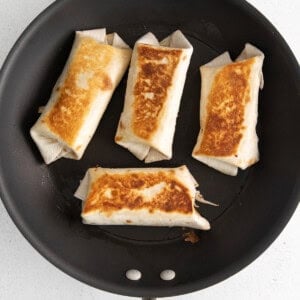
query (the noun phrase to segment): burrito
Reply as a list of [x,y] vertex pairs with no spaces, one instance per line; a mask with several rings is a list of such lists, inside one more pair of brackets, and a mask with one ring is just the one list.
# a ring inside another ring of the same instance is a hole
[[128,77],[127,86],[123,111],[121,115],[115,139],[116,143],[126,148],[139,159],[148,163],[172,158],[172,147],[178,111],[188,68],[193,50],[192,46],[179,29],[159,43],[155,36],[151,33],[146,34],[135,43]]
[[219,171],[232,176],[237,174],[238,168],[245,169],[255,163],[259,160],[258,139],[256,132],[256,127],[258,112],[258,100],[259,88],[263,89],[263,80],[262,67],[264,58],[264,54],[258,49],[250,44],[246,44],[244,49],[234,63],[227,52],[221,55],[200,68],[201,78],[200,121],[200,130],[197,141],[192,153],[194,158]]
[[62,73],[53,89],[51,96],[41,115],[30,131],[31,136],[39,149],[46,165],[62,157],[74,159],[80,159],[92,137],[109,102],[115,89],[123,76],[129,64],[132,51],[116,33],[106,35],[106,29],[94,29],[96,30],[80,31],[76,31],[75,40],[70,55]]
[[207,203],[196,189],[198,185],[186,166],[176,168],[109,169],[100,167],[88,169],[75,194],[75,196],[83,201],[81,216],[84,224],[99,225],[132,225],[155,226],[177,226],[188,227],[205,230],[211,229],[208,221],[199,214],[195,208],[195,201]]

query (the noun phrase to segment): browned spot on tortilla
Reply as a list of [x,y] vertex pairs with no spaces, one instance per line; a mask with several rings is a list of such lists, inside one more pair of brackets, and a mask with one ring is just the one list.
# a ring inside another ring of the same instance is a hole
[[[101,44],[89,37],[83,37],[80,41],[69,67],[63,84],[59,87],[60,93],[52,110],[46,115],[44,119],[50,129],[64,140],[67,144],[72,145],[76,136],[84,121],[96,94],[100,91],[113,90],[113,84],[109,74],[107,74],[105,69],[107,66],[116,55],[124,55],[127,49],[118,49],[108,45]],[[83,76],[84,84],[77,84]]]
[[126,220],[126,224],[127,223],[129,224],[133,222],[130,220]]
[[208,98],[206,110],[207,114],[206,122],[204,125],[203,135],[200,147],[195,151],[195,155],[200,154],[215,156],[230,156],[236,154],[237,149],[242,138],[244,129],[244,114],[245,106],[249,100],[249,79],[252,65],[253,65],[255,58],[254,58],[230,64],[222,68],[216,75]]
[[122,139],[122,137],[120,136],[115,136],[115,142],[121,141]]
[[122,121],[120,121],[119,126],[120,129],[124,129],[125,127]]
[[144,139],[149,139],[153,133],[157,130],[164,105],[167,98],[169,89],[172,84],[172,80],[174,72],[179,62],[182,50],[139,44],[137,50],[138,55],[137,66],[138,70],[137,81],[134,87],[134,91],[133,122],[132,127],[135,134]]
[[[123,209],[127,209],[136,211],[142,209],[147,209],[151,214],[156,211],[173,212],[177,212],[185,214],[192,214],[193,210],[192,199],[188,189],[181,183],[169,172],[160,171],[155,173],[136,173],[114,174],[106,174],[102,175],[93,183],[84,205],[83,213],[87,213],[97,211],[110,215],[114,212]],[[161,183],[165,184],[149,197],[144,195],[143,191],[156,185]]]
[[103,74],[101,84],[101,89],[104,90],[111,90],[113,88],[113,84],[110,78],[110,77],[105,74]]
[[255,158],[251,158],[253,159],[249,159],[247,163],[248,166],[250,166],[257,162],[257,159]]
[[75,148],[77,152],[78,151],[80,150],[82,146],[80,145]]

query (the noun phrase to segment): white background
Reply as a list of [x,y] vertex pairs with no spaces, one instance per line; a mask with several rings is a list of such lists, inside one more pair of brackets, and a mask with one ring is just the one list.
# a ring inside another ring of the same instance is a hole
[[[1,230],[0,247],[0,300],[13,299],[73,299],[100,299],[115,300],[128,298],[100,291],[73,279],[59,270],[37,253],[14,226],[0,200],[0,226]],[[248,267],[225,281],[202,291],[183,296],[168,298],[173,300],[186,299],[216,300],[249,299],[300,299],[300,206],[283,232],[267,251]],[[36,16],[53,1],[49,0],[0,0],[0,66],[14,42],[29,23]],[[299,61],[300,57],[300,0],[251,0],[250,2],[268,18],[282,34],[290,46]]]

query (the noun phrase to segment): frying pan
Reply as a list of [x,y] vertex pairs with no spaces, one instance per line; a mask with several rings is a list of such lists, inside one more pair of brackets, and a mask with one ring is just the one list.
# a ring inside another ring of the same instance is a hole
[[[300,191],[299,169],[300,165],[299,117],[300,107],[299,67],[289,48],[277,31],[264,17],[245,1],[147,0],[142,1],[102,0],[64,0],[57,1],[42,13],[24,32],[11,51],[1,71],[0,80],[0,137],[1,141],[0,172],[1,197],[10,215],[19,229],[34,247],[52,263],[73,277],[100,289],[129,296],[168,296],[181,294],[205,288],[232,275],[250,263],[270,245],[285,226],[298,204]],[[150,164],[165,167],[186,164],[199,183],[202,194],[208,199],[221,204],[218,208],[201,206],[201,213],[211,221],[212,229],[208,232],[197,232],[201,240],[194,245],[183,241],[181,228],[155,228],[120,226],[87,226],[80,222],[80,202],[72,196],[87,168],[97,165],[105,167],[144,167],[143,163],[134,158],[128,151],[114,144],[113,139],[123,104],[126,81],[126,76],[118,87],[100,124],[82,160],[78,161],[62,159],[48,166],[44,164],[37,149],[29,136],[29,130],[38,117],[37,110],[39,106],[45,104],[69,54],[74,36],[74,30],[106,27],[109,32],[116,31],[131,45],[144,33],[151,31],[161,38],[180,28],[194,46],[194,52],[188,73],[176,129],[173,160]],[[251,42],[262,50],[266,56],[264,65],[265,87],[260,94],[257,132],[259,136],[260,162],[247,170],[240,171],[237,177],[226,176],[192,159],[191,154],[199,129],[199,99],[200,79],[198,67],[228,49],[234,58],[239,53],[246,42]],[[141,270],[142,276],[138,281],[129,281],[124,274],[130,269]],[[165,269],[175,270],[176,275],[173,280],[163,281],[158,274]]]

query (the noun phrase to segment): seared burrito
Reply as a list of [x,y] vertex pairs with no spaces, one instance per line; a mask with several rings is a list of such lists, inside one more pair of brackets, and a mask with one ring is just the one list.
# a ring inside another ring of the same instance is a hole
[[146,34],[135,43],[130,66],[127,84],[124,107],[120,119],[115,139],[116,143],[126,148],[140,160],[145,160],[146,163],[164,160],[168,160],[172,158],[172,148],[177,116],[187,72],[193,50],[192,46],[179,29],[159,43],[156,37],[151,33]]
[[31,136],[39,149],[46,165],[62,157],[74,159],[80,159],[92,137],[109,102],[115,89],[119,83],[129,64],[131,56],[131,50],[125,42],[115,33],[107,35],[105,28],[85,31],[77,31],[71,52],[63,71],[52,91],[50,98],[41,115],[30,131]]
[[206,202],[201,195],[195,188],[199,186],[185,165],[177,168],[142,168],[125,169],[89,168],[74,195],[83,201],[81,216],[84,224],[99,225],[132,225],[155,226],[177,226],[188,227],[205,230],[211,229],[208,221],[199,214],[195,207],[195,201]]
[[258,139],[256,132],[256,127],[258,112],[258,104],[259,88],[263,88],[263,82],[262,67],[264,58],[264,54],[258,49],[250,44],[246,44],[244,49],[234,63],[227,52],[221,55],[200,68],[201,78],[200,123],[201,128],[199,133],[197,142],[193,150],[192,156],[196,159],[219,171],[229,175],[236,176],[238,168],[245,169],[255,163],[259,160]]

